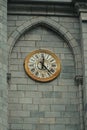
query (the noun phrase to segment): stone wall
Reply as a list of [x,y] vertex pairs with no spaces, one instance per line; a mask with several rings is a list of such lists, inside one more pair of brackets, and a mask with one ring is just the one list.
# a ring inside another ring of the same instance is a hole
[[[68,30],[75,38],[78,42],[79,44],[80,39],[79,34],[80,36],[80,32],[79,27],[80,29],[79,23],[79,19],[78,18],[70,17],[59,17],[55,16],[57,17],[49,17],[58,23],[62,25],[67,29],[68,29]],[[35,16],[22,16],[18,15],[12,16],[14,15],[8,15],[8,38],[14,30],[21,25],[26,21],[30,20],[32,18],[38,18]]]
[[[79,130],[80,128],[79,121],[80,123],[79,116],[79,97],[78,88],[75,83],[74,79],[76,74],[75,61],[74,56],[70,47],[66,41],[58,34],[52,31],[51,28],[43,25],[37,25],[32,28],[28,30],[24,33],[20,37],[15,44],[9,57],[9,71],[11,74],[11,80],[10,80],[8,89],[9,89],[8,95],[9,97],[9,107],[8,105],[9,113],[9,130],[54,130],[60,130],[58,129],[65,130]],[[25,72],[23,67],[24,59],[27,55],[30,52],[34,50],[39,48],[43,48],[51,50],[58,55],[61,61],[61,64],[62,68],[60,76],[56,79],[49,83],[40,83],[33,80],[28,77]],[[76,40],[78,44],[77,46],[80,46],[79,41],[80,40],[79,33],[79,23],[77,18],[69,17],[49,17],[54,21],[55,21],[65,27],[72,35]],[[11,33],[26,21],[34,17],[22,16],[13,16],[9,15],[8,18],[8,37],[13,36],[18,34],[15,33],[14,34]],[[81,67],[81,63],[80,62],[79,67]]]
[[80,21],[81,35],[81,42],[82,44],[81,43],[82,47],[83,56],[82,54],[83,59],[82,63],[83,61],[83,71],[84,81],[83,84],[84,82],[83,86],[84,96],[83,98],[84,102],[83,100],[84,104],[84,116],[85,118],[84,119],[85,129],[87,129],[87,13],[83,13],[83,11],[80,15]]
[[7,130],[7,1],[5,0],[0,0],[0,130]]

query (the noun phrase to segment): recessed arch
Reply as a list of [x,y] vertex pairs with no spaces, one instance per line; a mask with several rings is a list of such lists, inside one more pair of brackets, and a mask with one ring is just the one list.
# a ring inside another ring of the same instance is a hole
[[81,63],[81,52],[79,47],[78,44],[75,39],[71,34],[65,27],[53,20],[49,18],[45,17],[35,17],[37,18],[33,18],[25,22],[17,28],[13,32],[10,36],[8,40],[9,52],[9,56],[16,42],[23,33],[28,30],[35,26],[41,25],[45,25],[44,26],[49,28],[55,32],[63,38],[61,39],[64,39],[65,40],[72,51],[73,55],[74,55],[75,63],[76,70],[76,74],[81,74],[82,67],[80,66],[79,68],[79,63]]

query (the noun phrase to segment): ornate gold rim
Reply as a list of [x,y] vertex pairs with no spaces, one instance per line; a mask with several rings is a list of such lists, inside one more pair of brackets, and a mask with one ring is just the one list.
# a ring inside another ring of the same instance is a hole
[[[44,82],[48,82],[54,79],[59,75],[61,70],[61,66],[60,59],[59,60],[58,56],[54,55],[56,54],[52,52],[53,51],[42,49],[37,49],[39,50],[35,50],[31,52],[25,57],[24,64],[25,72],[26,72],[28,76],[37,81]],[[28,68],[28,64],[29,60],[32,56],[33,55],[37,53],[40,53],[38,52],[43,52],[49,54],[53,57],[55,58],[57,64],[57,68],[55,73],[51,76],[47,78],[40,78],[31,73],[30,69]]]

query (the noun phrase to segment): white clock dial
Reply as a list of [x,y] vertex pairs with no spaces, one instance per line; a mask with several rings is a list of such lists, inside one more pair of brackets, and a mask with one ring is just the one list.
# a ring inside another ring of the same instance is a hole
[[34,79],[40,81],[45,82],[49,81],[53,79],[57,76],[59,75],[61,67],[60,66],[60,61],[58,57],[53,53],[51,51],[45,50],[37,50],[33,52],[32,52],[26,57],[25,62],[25,69],[29,76]]

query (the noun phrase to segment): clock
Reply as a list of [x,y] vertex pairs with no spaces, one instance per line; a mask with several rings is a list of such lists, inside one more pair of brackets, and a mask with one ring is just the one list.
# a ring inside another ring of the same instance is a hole
[[60,60],[56,55],[56,54],[49,50],[41,49],[37,49],[39,50],[35,50],[29,53],[26,57],[24,61],[24,66],[25,70],[28,75],[29,76],[33,79],[37,81],[43,82],[47,82],[52,80],[56,78],[60,73],[61,69],[61,65]]

